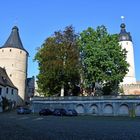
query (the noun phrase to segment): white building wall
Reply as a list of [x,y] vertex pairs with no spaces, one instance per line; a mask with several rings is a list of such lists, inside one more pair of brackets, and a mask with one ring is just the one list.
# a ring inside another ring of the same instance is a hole
[[121,41],[118,43],[122,46],[123,50],[125,48],[127,51],[127,59],[126,59],[130,66],[129,65],[129,70],[124,79],[122,84],[136,84],[135,71],[134,58],[133,43],[130,41]]
[[5,67],[7,73],[9,77],[13,83],[18,89],[18,94],[23,101],[25,98],[26,87],[27,71],[27,53],[24,51],[16,48],[12,48],[8,47],[10,48],[4,48],[0,49],[0,65],[1,67]]
[[[12,88],[11,87],[5,87],[5,91],[4,95],[5,93],[4,98],[5,96],[8,100],[15,101],[17,104],[18,93],[16,89]],[[7,94],[6,90],[8,88],[8,92]],[[13,89],[13,93],[12,91]]]

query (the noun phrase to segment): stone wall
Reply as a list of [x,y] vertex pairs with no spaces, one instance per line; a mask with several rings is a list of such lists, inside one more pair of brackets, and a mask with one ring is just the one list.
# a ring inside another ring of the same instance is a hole
[[32,98],[31,101],[31,108],[34,113],[38,113],[41,109],[46,108],[53,110],[56,108],[73,109],[74,109],[79,113],[77,114],[82,114],[86,115],[90,114],[98,116],[132,116],[132,117],[136,116],[140,116],[140,96],[109,96],[103,97],[105,96],[97,97],[92,96],[84,97],[75,97],[71,96],[73,97],[59,97],[41,98]]
[[136,83],[138,84],[126,84],[122,85],[124,92],[125,95],[140,95],[140,83]]

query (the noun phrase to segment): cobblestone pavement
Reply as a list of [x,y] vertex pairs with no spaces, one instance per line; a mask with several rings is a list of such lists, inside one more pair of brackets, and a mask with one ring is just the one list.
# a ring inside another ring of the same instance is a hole
[[23,115],[18,115],[14,112],[10,112],[8,113],[0,113],[0,140],[140,140],[140,118],[118,117],[101,117],[87,116],[67,117],[45,116],[41,117],[37,114]]

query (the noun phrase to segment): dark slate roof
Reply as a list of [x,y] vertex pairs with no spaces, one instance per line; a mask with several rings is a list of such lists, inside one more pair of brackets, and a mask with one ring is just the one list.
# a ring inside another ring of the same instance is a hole
[[14,88],[16,88],[17,89],[12,82],[8,76],[6,72],[5,68],[1,68],[0,66],[0,85],[4,86],[8,86]]
[[12,48],[10,47],[15,48],[16,48],[26,51],[28,53],[24,48],[19,35],[19,30],[17,26],[14,26],[12,29],[12,31],[9,37],[5,43],[1,48],[5,48],[9,47]]
[[125,28],[127,26],[123,23],[120,25],[121,29],[121,30],[119,34],[119,41],[132,41],[132,38],[129,31],[128,33]]

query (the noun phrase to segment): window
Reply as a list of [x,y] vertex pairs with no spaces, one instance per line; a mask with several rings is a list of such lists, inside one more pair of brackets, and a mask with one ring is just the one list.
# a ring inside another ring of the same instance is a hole
[[2,93],[2,88],[0,88],[0,96]]
[[10,49],[10,53],[12,50],[13,49]]
[[23,51],[20,51],[20,55],[22,52]]
[[128,45],[128,42],[126,42],[126,45]]
[[14,94],[14,90],[12,88],[11,92],[12,96]]
[[4,50],[1,51],[4,52]]
[[6,92],[8,95],[8,90],[10,89],[6,88]]
[[12,74],[10,74],[10,77],[12,77]]

